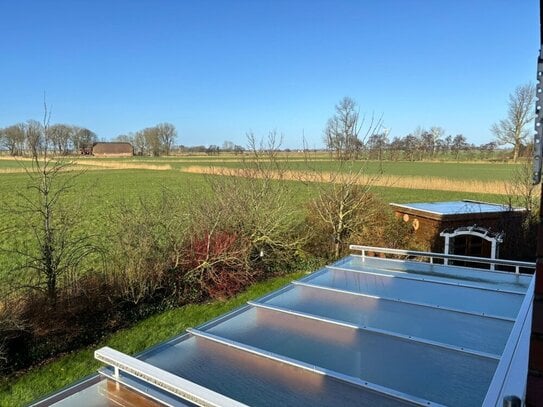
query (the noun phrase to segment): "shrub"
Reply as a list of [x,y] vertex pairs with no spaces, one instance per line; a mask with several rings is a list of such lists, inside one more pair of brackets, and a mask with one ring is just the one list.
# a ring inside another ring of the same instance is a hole
[[364,187],[356,185],[351,185],[348,192],[339,188],[334,188],[330,193],[321,194],[311,201],[307,208],[305,220],[307,226],[311,232],[304,249],[314,256],[330,260],[343,256],[347,252],[349,244],[355,244],[397,248],[407,248],[411,243],[412,231],[409,226],[398,220],[388,206],[377,198]]
[[182,242],[184,238],[185,220],[182,214],[181,202],[165,190],[160,198],[156,201],[146,198],[140,198],[136,205],[129,206],[122,202],[118,206],[110,218],[114,231],[111,241],[111,247],[109,256],[113,270],[112,277],[112,284],[116,289],[121,300],[137,304],[162,293],[168,271],[178,265],[180,259]]

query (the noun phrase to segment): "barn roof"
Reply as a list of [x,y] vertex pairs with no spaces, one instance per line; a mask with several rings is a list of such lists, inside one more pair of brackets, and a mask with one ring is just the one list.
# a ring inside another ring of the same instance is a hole
[[133,153],[133,147],[131,143],[125,142],[95,142],[92,148],[94,153],[105,153],[109,154],[124,153]]

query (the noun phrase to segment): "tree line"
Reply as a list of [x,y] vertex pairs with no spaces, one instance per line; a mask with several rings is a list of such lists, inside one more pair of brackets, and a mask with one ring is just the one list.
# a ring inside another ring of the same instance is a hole
[[324,141],[327,149],[336,159],[345,160],[363,158],[416,161],[425,159],[448,158],[458,159],[463,152],[478,154],[480,159],[490,158],[499,146],[512,145],[512,157],[515,162],[521,155],[530,155],[531,147],[529,139],[530,133],[529,126],[534,120],[535,85],[528,83],[517,87],[509,96],[507,114],[505,118],[493,124],[490,128],[491,133],[495,136],[495,140],[478,146],[468,142],[464,134],[448,135],[441,126],[433,126],[428,129],[420,127],[413,132],[401,137],[388,138],[388,130],[383,125],[382,118],[361,116],[356,102],[348,97],[343,98],[335,107],[335,113],[328,121],[324,131]]
[[27,122],[19,123],[0,129],[0,148],[5,149],[11,156],[21,156],[27,153],[31,155],[46,149],[53,153],[61,155],[67,155],[91,147],[97,140],[97,135],[92,131],[86,128],[78,126],[65,124],[54,124],[48,127],[46,133],[44,130],[44,125],[36,120],[28,120]]
[[160,123],[154,126],[145,128],[136,132],[117,136],[114,141],[131,143],[134,148],[134,154],[141,156],[153,156],[170,155],[175,146],[174,144],[177,137],[177,131],[174,125],[169,123]]
[[[12,156],[33,155],[46,150],[51,153],[59,155],[86,154],[98,140],[97,134],[86,128],[75,125],[65,124],[51,124],[45,129],[43,124],[35,120],[29,120],[23,123],[19,123],[0,129],[0,150],[5,150]],[[149,155],[153,156],[168,155],[172,152],[177,136],[177,131],[174,125],[169,123],[160,123],[155,126],[144,129],[132,134],[118,136],[112,141],[132,143],[136,155]]]

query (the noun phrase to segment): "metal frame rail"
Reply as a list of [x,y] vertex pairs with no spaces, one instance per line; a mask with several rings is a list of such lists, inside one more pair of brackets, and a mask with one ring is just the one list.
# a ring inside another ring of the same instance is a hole
[[[529,262],[517,261],[501,259],[495,259],[480,257],[476,257],[429,252],[415,251],[368,246],[354,245],[350,245],[349,248],[353,251],[360,251],[363,258],[367,257],[367,252],[370,252],[403,256],[413,256],[427,258],[430,264],[440,264],[438,263],[434,263],[434,259],[444,259],[444,265],[447,265],[448,260],[464,261],[464,262],[506,266],[513,267],[516,274],[521,274],[520,269],[526,269],[535,270],[535,263]],[[499,273],[502,271],[490,270],[494,273]]]

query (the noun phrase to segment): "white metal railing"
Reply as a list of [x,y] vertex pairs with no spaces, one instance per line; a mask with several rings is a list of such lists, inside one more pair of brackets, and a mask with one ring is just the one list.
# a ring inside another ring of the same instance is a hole
[[114,379],[120,379],[120,371],[126,372],[130,375],[142,380],[166,392],[182,398],[191,402],[199,406],[208,407],[247,407],[246,405],[187,380],[149,364],[140,360],[108,347],[104,347],[95,351],[95,358],[100,361],[114,368]]
[[526,269],[535,270],[535,263],[500,259],[496,259],[480,257],[475,257],[459,255],[454,255],[442,253],[427,252],[396,249],[357,245],[350,245],[349,248],[354,251],[361,251],[362,257],[366,257],[367,252],[397,255],[402,256],[414,256],[426,258],[428,259],[430,264],[434,264],[434,259],[452,260],[493,265],[509,266],[514,268],[516,274],[520,274],[520,269]]

